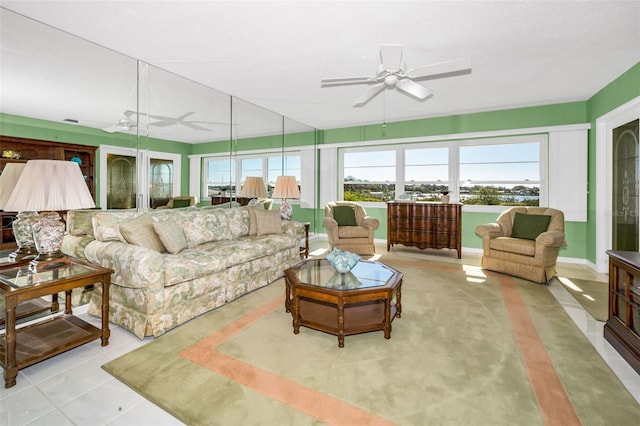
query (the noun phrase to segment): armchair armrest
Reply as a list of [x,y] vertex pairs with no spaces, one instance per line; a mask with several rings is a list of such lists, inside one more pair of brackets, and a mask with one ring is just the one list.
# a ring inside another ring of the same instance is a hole
[[330,242],[334,241],[338,241],[339,237],[338,236],[338,225],[336,220],[330,217],[325,217],[323,220],[323,227],[327,230],[328,238]]
[[379,220],[373,217],[369,216],[365,216],[362,221],[360,225],[360,226],[372,229],[373,230],[377,229],[379,226]]
[[488,223],[479,225],[475,228],[475,232],[481,237],[490,239],[499,237],[503,235],[502,229],[498,223]]
[[567,246],[564,234],[565,233],[555,230],[551,231],[547,231],[540,234],[538,236],[536,239],[536,244],[541,244],[545,246],[556,247],[563,247]]

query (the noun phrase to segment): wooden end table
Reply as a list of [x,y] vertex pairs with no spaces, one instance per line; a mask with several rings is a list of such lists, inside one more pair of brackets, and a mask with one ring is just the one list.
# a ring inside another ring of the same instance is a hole
[[403,274],[390,267],[379,262],[361,261],[347,274],[338,273],[325,259],[310,259],[299,263],[285,270],[285,310],[292,313],[294,334],[299,334],[300,325],[338,336],[338,347],[344,347],[344,336],[372,331],[383,330],[385,339],[390,339],[393,318],[401,317],[401,291]]
[[[112,270],[75,260],[69,263],[50,267],[38,272],[30,272],[27,265],[0,268],[0,297],[5,303],[5,334],[0,340],[0,363],[4,369],[5,388],[16,385],[16,378],[19,370],[91,341],[101,338],[102,347],[108,345],[110,334],[108,319],[109,305],[109,289]],[[71,294],[72,289],[96,283],[101,283],[103,287],[102,298],[102,322],[101,330],[72,315]],[[16,330],[16,317],[19,305],[49,295],[56,297],[59,292],[65,292],[65,311],[63,315],[45,319]]]

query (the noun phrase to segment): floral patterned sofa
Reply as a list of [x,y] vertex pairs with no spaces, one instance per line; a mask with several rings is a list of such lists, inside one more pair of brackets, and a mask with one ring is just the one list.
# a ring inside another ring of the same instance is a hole
[[[250,207],[218,209],[189,208],[154,210],[148,212],[91,210],[70,211],[67,215],[67,233],[64,238],[62,250],[65,254],[113,269],[110,291],[110,320],[132,332],[140,338],[152,335],[156,337],[196,316],[223,305],[255,289],[265,286],[284,275],[285,269],[300,261],[299,243],[305,228],[299,223],[281,220],[277,210],[272,211]],[[88,311],[93,315],[100,316],[101,287],[96,287],[91,295]]]

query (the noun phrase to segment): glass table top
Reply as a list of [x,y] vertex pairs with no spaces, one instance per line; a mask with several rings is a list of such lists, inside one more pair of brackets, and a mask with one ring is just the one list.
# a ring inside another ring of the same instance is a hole
[[30,271],[28,265],[21,267],[0,270],[0,283],[6,285],[12,289],[16,289],[45,284],[55,280],[66,278],[75,277],[84,274],[96,272],[96,269],[83,264],[73,263],[68,263],[61,266],[54,267],[37,272]]
[[300,283],[320,287],[341,290],[362,289],[385,286],[394,275],[395,271],[381,263],[364,261],[360,261],[356,265],[350,272],[342,274],[338,272],[325,260],[314,260],[304,263],[296,273]]

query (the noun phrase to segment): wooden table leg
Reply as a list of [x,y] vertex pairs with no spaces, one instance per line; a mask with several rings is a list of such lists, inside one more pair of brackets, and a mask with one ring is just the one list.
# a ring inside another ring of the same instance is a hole
[[13,297],[7,297],[5,300],[5,342],[4,365],[4,370],[5,388],[9,388],[16,385],[16,379],[18,372],[16,361],[16,314],[17,300]]
[[396,292],[396,317],[400,319],[402,311],[401,298],[401,293],[402,281],[398,286]]
[[384,300],[384,324],[383,322],[384,338],[386,339],[390,339],[391,331],[391,317],[390,313],[391,309],[391,294]]
[[109,339],[110,335],[109,322],[109,302],[110,278],[110,274],[106,274],[102,281],[102,305],[101,314],[102,318],[101,341],[101,346],[107,346]]
[[338,345],[340,348],[344,347],[344,340],[345,336],[344,329],[344,302],[340,299],[337,304],[338,316]]
[[70,315],[72,314],[72,304],[71,297],[72,291],[70,290],[66,290],[65,293],[65,314]]
[[300,324],[300,311],[299,298],[295,293],[292,298],[292,308],[293,328],[294,334],[299,334]]

